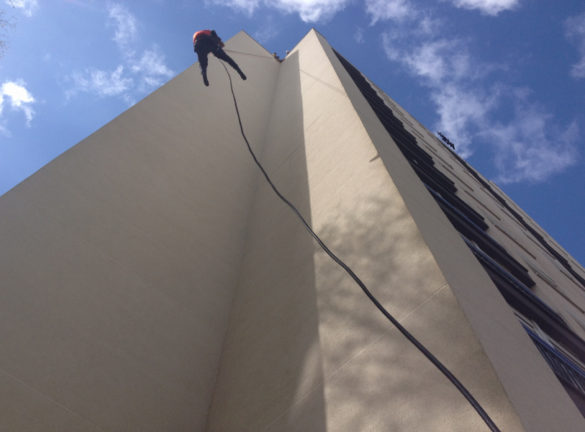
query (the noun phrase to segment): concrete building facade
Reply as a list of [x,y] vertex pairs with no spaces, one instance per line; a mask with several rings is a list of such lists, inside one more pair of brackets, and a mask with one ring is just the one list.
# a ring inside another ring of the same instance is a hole
[[[226,75],[219,61],[209,62],[210,88],[204,87],[196,64],[1,197],[0,207],[0,431],[315,431],[487,431],[481,419],[455,388],[384,319],[349,277],[318,248],[294,215],[274,194],[254,165],[241,136]],[[585,271],[493,183],[482,177],[336,52],[318,32],[311,30],[281,63],[242,31],[225,44],[249,78],[233,80],[246,136],[279,190],[296,205],[324,241],[365,281],[381,303],[463,382],[503,431],[585,431],[585,304]]]

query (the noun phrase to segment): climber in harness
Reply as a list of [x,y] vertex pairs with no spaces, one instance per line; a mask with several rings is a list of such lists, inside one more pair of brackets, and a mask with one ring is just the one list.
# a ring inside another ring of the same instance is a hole
[[224,44],[214,30],[199,30],[193,36],[193,40],[194,52],[197,53],[203,79],[205,86],[209,86],[209,82],[207,77],[208,55],[210,52],[216,57],[226,62],[235,69],[243,80],[246,80],[246,76],[235,62],[222,48]]

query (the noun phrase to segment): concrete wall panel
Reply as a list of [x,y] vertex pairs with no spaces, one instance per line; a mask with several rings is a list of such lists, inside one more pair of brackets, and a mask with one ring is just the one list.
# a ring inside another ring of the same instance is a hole
[[[555,376],[522,328],[514,314],[482,267],[422,184],[351,79],[333,53],[325,46],[329,58],[336,69],[351,100],[402,198],[422,237],[454,295],[465,319],[456,324],[472,327],[475,341],[480,343],[484,351],[483,361],[477,364],[477,368],[490,368],[492,376],[499,378],[487,384],[473,379],[463,382],[485,407],[489,413],[505,417],[505,421],[500,426],[505,430],[519,430],[523,427],[531,431],[543,431],[555,430],[561,425],[564,430],[582,430],[584,422],[582,417]],[[436,350],[439,358],[449,357],[450,344]],[[474,343],[471,339],[459,344],[457,351],[473,348]],[[409,117],[400,109],[393,107],[399,117]],[[554,413],[544,408],[555,406]],[[421,334],[421,340],[426,341],[426,334]],[[457,366],[451,370],[458,376]],[[497,411],[506,405],[505,411]]]
[[[0,411],[0,430],[55,431],[354,431],[472,431],[485,429],[483,422],[455,388],[378,312],[347,274],[320,250],[290,209],[276,197],[250,158],[240,131],[225,70],[219,61],[210,56],[209,87],[204,87],[196,64],[0,198]],[[581,430],[584,422],[494,286],[404,159],[321,35],[311,30],[281,64],[242,31],[228,42],[227,49],[249,77],[244,82],[230,69],[246,136],[277,187],[296,206],[331,249],[357,273],[386,308],[458,376],[505,431]],[[399,117],[423,140],[435,138],[385,96]],[[438,149],[444,168],[449,170],[448,154]],[[489,212],[501,222],[496,205]],[[466,173],[457,171],[458,182]]]
[[[232,311],[208,431],[263,431],[446,430],[481,430],[482,421],[447,380],[390,325],[360,291],[353,281],[312,242],[309,236],[261,180],[255,196],[244,263]],[[278,86],[262,155],[265,166],[282,192],[296,204],[328,245],[358,273],[390,311],[406,323],[466,380],[509,432],[523,430],[490,365],[389,174],[363,124],[327,56],[316,32],[310,32],[280,66],[279,80],[289,86]],[[295,97],[297,82],[302,98]]]
[[[0,415],[0,430],[33,430],[47,420],[46,428],[76,424],[77,430],[134,431],[173,431],[202,430],[205,423],[245,239],[246,223],[256,174],[242,143],[225,72],[216,58],[210,58],[210,88],[204,88],[196,64],[0,198],[0,273],[2,277],[0,371],[12,379],[14,393],[31,397],[32,416]],[[229,41],[226,48],[248,53],[232,54],[251,78],[245,83],[232,71],[234,83],[253,142],[264,134],[278,63],[246,34],[240,33]],[[2,406],[11,406],[10,394],[3,392]]]

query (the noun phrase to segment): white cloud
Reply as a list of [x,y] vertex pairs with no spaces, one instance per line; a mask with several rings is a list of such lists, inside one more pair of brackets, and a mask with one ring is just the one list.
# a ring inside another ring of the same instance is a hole
[[571,75],[575,78],[585,78],[585,55],[582,55],[579,61],[571,67]]
[[510,183],[522,181],[540,182],[576,163],[578,156],[576,145],[579,133],[578,125],[574,122],[563,128],[555,126],[552,116],[537,105],[527,103],[520,99],[515,102],[515,113],[508,124],[494,124],[490,129],[485,131],[486,137],[492,140],[497,149],[495,160],[500,175],[496,180],[503,183]]
[[390,20],[400,20],[412,15],[415,12],[408,0],[365,0],[366,11],[371,17],[371,23],[374,24],[379,21]]
[[259,0],[205,0],[205,4],[212,4],[225,6],[234,8],[243,11],[249,15],[253,14],[256,8],[260,7],[261,1]]
[[[354,0],[205,0],[206,5],[217,5],[229,7],[245,13],[250,16],[259,8],[263,6],[269,8],[276,9],[286,13],[296,13],[305,22],[312,23],[320,21],[326,21],[332,18],[335,14],[343,9]],[[399,20],[407,17],[413,15],[414,9],[409,0],[365,0],[366,13],[371,16],[372,24],[385,20]]]
[[442,21],[430,15],[426,14],[427,15],[422,15],[419,19],[417,29],[419,35],[424,36],[428,36],[435,37],[441,33],[441,26],[443,25]]
[[19,9],[28,17],[32,16],[38,7],[38,0],[6,0],[5,3],[12,7]]
[[250,15],[252,15],[256,9],[262,5],[267,7],[271,7],[287,13],[297,13],[304,22],[310,22],[325,21],[329,19],[339,11],[343,9],[351,0],[206,0],[206,4],[219,5],[227,6],[239,10],[241,10]]
[[577,63],[572,66],[571,71],[571,75],[576,78],[585,78],[585,13],[580,15],[567,19],[565,23],[565,28],[566,36],[576,43],[580,57]]
[[5,104],[9,105],[11,109],[22,112],[25,116],[27,125],[29,127],[34,116],[35,112],[32,106],[35,102],[35,100],[31,93],[27,90],[25,81],[20,80],[15,81],[5,81],[0,88],[0,115],[2,115]]
[[316,22],[321,20],[325,21],[329,19],[348,4],[350,0],[276,0],[276,6],[288,11],[298,13],[303,21],[308,22]]
[[298,13],[301,19],[305,22],[310,22],[325,21],[329,19],[348,4],[350,0],[275,0],[269,1],[265,0],[264,3],[282,10],[289,13]]
[[[457,152],[464,158],[470,157],[480,145],[492,153],[497,172],[497,180],[505,183],[526,181],[533,182],[543,181],[573,164],[577,157],[576,143],[579,132],[575,122],[563,128],[556,124],[554,118],[531,99],[532,95],[529,91],[494,82],[492,78],[494,72],[507,69],[501,65],[481,63],[470,51],[468,41],[457,39],[447,39],[441,35],[441,23],[431,19],[425,24],[420,20],[409,19],[404,22],[395,22],[391,30],[382,35],[383,47],[387,57],[403,67],[405,71],[429,90],[430,99],[435,105],[438,119],[434,127],[456,144]],[[513,110],[508,121],[502,121],[500,117],[502,110]]]
[[0,124],[0,135],[2,135],[9,138],[13,136],[12,135],[11,133],[4,125]]
[[461,8],[472,10],[478,10],[484,14],[488,15],[495,16],[504,11],[513,9],[520,4],[520,0],[451,0],[454,6]]
[[141,54],[137,53],[139,23],[131,12],[125,7],[119,4],[111,4],[107,7],[108,15],[108,24],[114,27],[114,34],[113,39],[121,50],[121,57],[117,66],[112,70],[94,67],[90,67],[81,72],[77,71],[72,73],[66,80],[72,85],[66,92],[66,97],[70,98],[79,93],[88,93],[103,97],[120,97],[128,103],[133,103],[139,95],[151,90],[173,76],[174,72],[166,65],[165,56],[155,47],[143,50]]
[[363,29],[359,27],[358,27],[355,32],[354,35],[354,40],[359,44],[361,44],[365,42],[365,38]]
[[280,26],[275,20],[272,14],[264,15],[262,22],[259,22],[260,28],[259,30],[255,31],[253,35],[255,39],[262,43],[266,43],[275,37],[280,33]]
[[[400,29],[396,29],[392,32],[382,33],[383,46],[387,56],[392,60],[400,62],[409,69],[410,73],[425,80],[430,85],[439,87],[446,81],[451,81],[466,79],[479,73],[471,67],[470,54],[461,40],[436,37],[431,33],[428,38],[414,40],[410,39],[413,34],[407,33]],[[417,29],[412,31],[420,35],[424,33]],[[426,26],[427,22],[421,22],[419,26]]]
[[261,43],[265,43],[269,41],[278,35],[279,33],[277,26],[266,25],[268,26],[264,26],[261,30],[256,31],[253,35],[255,39]]
[[439,39],[434,41],[422,43],[418,50],[410,53],[405,60],[417,75],[428,79],[437,84],[442,83],[445,79],[454,80],[461,78],[469,73],[469,54],[459,47],[459,42],[455,40]]
[[143,55],[137,62],[133,64],[131,68],[133,72],[140,75],[142,79],[148,86],[153,87],[161,85],[166,77],[168,80],[174,73],[166,66],[164,56],[155,49],[144,51]]
[[72,96],[78,92],[83,92],[94,93],[101,97],[122,95],[132,87],[134,82],[132,78],[124,75],[124,66],[120,65],[114,71],[110,72],[97,69],[89,69],[82,73],[77,72],[70,76],[75,86],[69,91],[68,96]]
[[436,106],[438,120],[434,127],[456,142],[458,153],[463,157],[469,157],[473,152],[472,140],[475,133],[487,123],[487,114],[496,104],[494,92],[489,93],[482,91],[473,85],[474,77],[480,75],[481,64],[475,65],[463,41],[452,39],[441,38],[431,30],[428,24],[421,21],[418,25],[428,30],[422,31],[411,23],[405,23],[382,35],[383,48],[388,58],[402,65],[408,73],[417,79],[430,90],[430,98]]
[[488,126],[490,112],[496,107],[498,96],[497,92],[486,93],[478,89],[466,89],[456,84],[448,84],[432,91],[431,98],[436,105],[439,118],[434,128],[442,132],[448,137],[452,137],[456,141],[458,154],[465,158],[470,156],[473,152],[472,142],[475,134]]
[[123,5],[117,4],[112,4],[108,6],[108,13],[110,21],[115,27],[115,31],[113,39],[123,51],[127,50],[129,45],[136,40],[138,29],[137,20]]
[[[489,146],[494,158],[497,175],[495,180],[502,183],[529,182],[541,182],[573,165],[577,161],[578,154],[576,145],[579,131],[575,121],[564,128],[558,125],[552,115],[541,108],[527,97],[518,97],[519,92],[512,89],[500,92],[497,87],[485,90],[480,86],[466,89],[456,83],[433,91],[432,98],[437,107],[440,121],[434,126],[456,142],[458,153],[463,157],[470,157],[478,145]],[[511,104],[515,113],[505,122],[496,120],[498,110]]]

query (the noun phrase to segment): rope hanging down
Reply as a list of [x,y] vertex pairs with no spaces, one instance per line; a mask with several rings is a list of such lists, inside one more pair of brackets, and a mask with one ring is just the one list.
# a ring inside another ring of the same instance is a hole
[[501,432],[494,422],[483,408],[464,385],[458,380],[448,368],[444,365],[419,341],[388,312],[351,268],[331,251],[313,230],[297,208],[278,190],[257,158],[245,134],[243,127],[237,102],[232,82],[231,76],[225,65],[222,64],[228,77],[241,134],[254,161],[275,193],[296,215],[317,243],[330,258],[346,271],[347,274],[354,280],[364,293],[377,308],[402,334],[411,343],[430,361],[438,368],[461,393],[476,411],[488,427],[491,432]]
[[261,55],[250,53],[234,50],[224,48],[224,51],[234,53],[250,56],[263,58],[266,59],[273,60],[274,58],[273,56],[269,55]]

